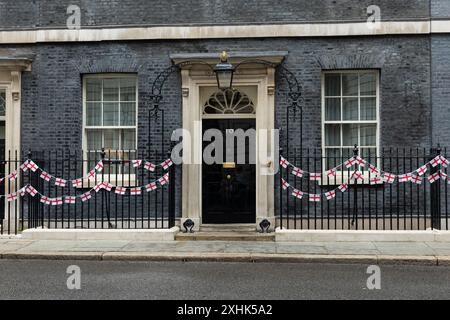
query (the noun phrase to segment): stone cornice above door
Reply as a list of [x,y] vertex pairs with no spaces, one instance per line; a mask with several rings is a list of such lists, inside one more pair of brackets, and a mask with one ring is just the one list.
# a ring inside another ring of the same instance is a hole
[[[235,52],[231,51],[227,52],[229,56],[228,61],[233,64],[239,63],[245,60],[263,60],[277,65],[282,63],[284,59],[288,56],[289,52],[287,51],[265,51],[243,52]],[[215,52],[213,53],[182,53],[170,54],[169,56],[173,63],[176,64],[186,61],[200,61],[209,64],[214,65],[218,63],[219,59],[219,55]],[[193,66],[187,66],[184,68],[188,68]]]

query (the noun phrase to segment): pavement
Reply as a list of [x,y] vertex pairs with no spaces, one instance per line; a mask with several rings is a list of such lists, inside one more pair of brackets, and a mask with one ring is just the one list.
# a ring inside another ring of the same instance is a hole
[[0,259],[37,259],[60,260],[89,260],[164,261],[198,261],[249,262],[342,263],[395,264],[410,264],[450,266],[450,243],[440,242],[310,242],[236,241],[183,241],[161,242],[148,241],[108,240],[33,240],[17,238],[0,239]]
[[[44,299],[48,300],[75,299],[164,299],[177,300],[169,306],[164,305],[164,315],[167,319],[176,314],[178,308],[183,306],[210,305],[218,305],[213,300],[230,300],[243,300],[243,304],[247,303],[252,304],[251,300],[336,299],[448,299],[450,295],[450,267],[443,267],[415,265],[382,265],[379,269],[378,288],[369,287],[371,275],[368,264],[294,263],[277,263],[191,262],[187,263],[178,261],[164,262],[140,261],[93,261],[17,260],[0,260],[0,299]],[[69,288],[67,284],[70,280],[75,266],[79,269],[79,289]],[[280,315],[284,308],[274,305],[272,313],[276,316]],[[199,316],[195,319],[201,319],[205,317]],[[219,313],[223,309],[218,307]],[[193,299],[198,301],[185,301]]]

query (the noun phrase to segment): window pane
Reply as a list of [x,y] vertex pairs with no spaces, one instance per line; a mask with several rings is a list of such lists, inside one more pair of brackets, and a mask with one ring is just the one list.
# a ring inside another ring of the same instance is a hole
[[376,156],[376,148],[362,148],[360,151],[360,155],[362,155],[362,157],[368,160],[374,164],[375,164]]
[[86,82],[86,100],[89,101],[101,101],[101,92],[102,80],[100,79],[87,79]]
[[[342,151],[342,156],[344,160],[345,162],[345,160],[354,156],[354,148],[343,148]],[[345,170],[345,165],[344,168]]]
[[89,126],[101,126],[102,124],[101,103],[86,102],[86,125]]
[[342,77],[342,85],[343,95],[346,96],[358,96],[358,74],[343,74]]
[[136,107],[136,103],[134,102],[122,102],[121,104],[120,125],[123,126],[134,126],[136,121],[136,115],[135,111]]
[[122,130],[122,149],[125,150],[135,150],[136,148],[136,144],[135,140],[136,136],[136,131],[133,129],[129,130]]
[[358,98],[343,98],[343,120],[358,120]]
[[336,167],[337,165],[341,163],[341,149],[334,148],[332,149],[327,148],[325,151],[326,163],[326,169]]
[[352,146],[356,144],[358,144],[358,125],[354,124],[344,124],[343,127],[343,145],[346,146]]
[[0,90],[0,116],[5,116],[6,114],[6,91],[4,90]]
[[330,121],[339,121],[341,120],[340,103],[341,98],[326,98],[325,101],[325,120]]
[[107,101],[114,102],[119,100],[119,84],[120,80],[118,79],[104,79],[103,82],[103,101]]
[[360,126],[361,134],[361,146],[375,146],[376,144],[376,125],[372,124],[364,124]]
[[120,100],[123,101],[136,101],[136,79],[132,78],[128,78],[124,79],[121,79],[120,82]]
[[90,150],[101,150],[102,146],[102,130],[88,130],[86,131],[87,145],[87,149]]
[[361,106],[361,120],[376,120],[376,98],[361,98],[360,104]]
[[118,126],[119,124],[119,103],[104,103],[103,108],[103,125],[106,126]]
[[360,77],[360,86],[361,86],[360,90],[360,94],[363,95],[371,95],[375,96],[376,94],[376,75],[373,73],[368,73],[366,74],[361,74]]
[[120,130],[104,130],[104,146],[107,151],[109,149],[116,150],[120,148],[119,142],[120,138]]
[[341,78],[340,74],[326,74],[325,77],[325,95],[328,96],[339,96],[341,95],[340,86]]
[[328,124],[326,125],[325,126],[325,145],[328,146],[340,146],[340,125],[336,124]]

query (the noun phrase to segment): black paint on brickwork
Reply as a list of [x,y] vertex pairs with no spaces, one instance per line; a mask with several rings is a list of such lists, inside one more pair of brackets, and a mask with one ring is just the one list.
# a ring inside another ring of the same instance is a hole
[[[371,5],[379,5],[383,20],[397,20],[420,19],[429,18],[429,0],[323,0],[318,1],[300,0],[281,0],[276,2],[268,0],[178,0],[163,1],[159,0],[17,0],[0,0],[0,28],[5,29],[56,28],[65,27],[67,17],[66,10],[69,5],[79,5],[82,15],[81,24],[86,27],[113,26],[126,25],[225,24],[272,23],[339,21],[365,21],[367,17],[367,7]],[[441,5],[435,4],[436,11],[441,12]],[[449,0],[439,0],[445,2]]]

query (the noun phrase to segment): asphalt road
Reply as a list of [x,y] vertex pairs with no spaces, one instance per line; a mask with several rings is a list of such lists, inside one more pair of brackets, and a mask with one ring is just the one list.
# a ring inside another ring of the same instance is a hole
[[[368,265],[319,264],[227,263],[137,262],[74,261],[0,260],[0,299],[184,299],[350,299],[450,299],[450,268],[431,266],[381,266],[380,290],[369,290],[366,285],[367,279],[370,275],[366,273]],[[81,289],[68,290],[66,281],[70,275],[65,272],[70,265],[80,266],[81,275],[80,279]]]

